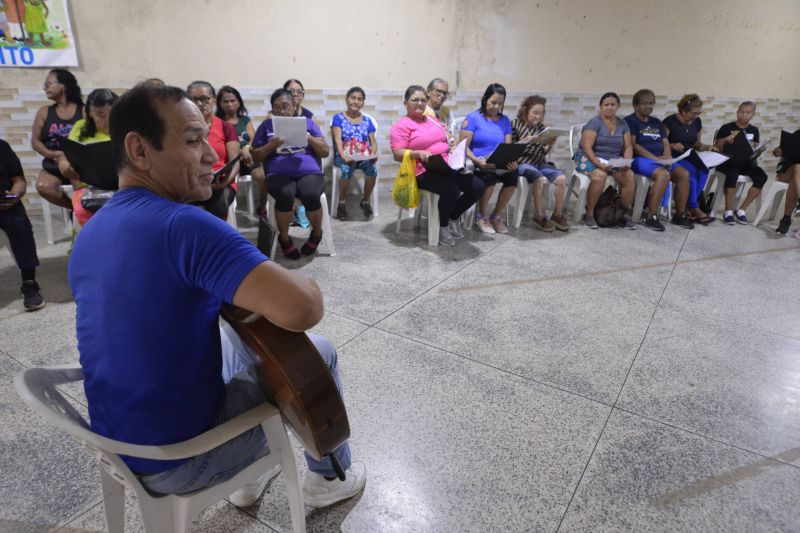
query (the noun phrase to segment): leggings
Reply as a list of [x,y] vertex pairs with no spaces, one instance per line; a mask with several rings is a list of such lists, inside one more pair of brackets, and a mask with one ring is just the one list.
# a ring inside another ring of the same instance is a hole
[[299,177],[295,177],[276,175],[267,176],[266,185],[269,194],[276,199],[276,211],[287,212],[292,211],[295,197],[299,197],[307,212],[312,212],[321,208],[320,197],[324,190],[324,176],[317,174],[310,174]]
[[440,227],[447,227],[450,220],[456,220],[481,197],[485,189],[484,183],[472,174],[438,174],[430,172],[426,172],[417,176],[418,187],[431,192],[440,196],[438,204],[440,223]]
[[32,269],[39,265],[34,237],[30,220],[22,203],[20,201],[10,208],[4,211],[0,211],[0,230],[4,231],[7,235],[11,250],[18,267],[21,270]]
[[762,189],[768,179],[764,170],[750,160],[742,163],[736,164],[729,161],[717,168],[725,175],[725,189],[731,189],[736,188],[739,175],[745,175],[750,177],[753,183],[753,187],[757,189]]
[[699,195],[703,192],[708,176],[708,171],[699,169],[690,163],[684,160],[676,162],[676,165],[686,169],[689,175],[689,180],[690,192],[687,204],[689,208],[694,209],[699,208],[698,201]]

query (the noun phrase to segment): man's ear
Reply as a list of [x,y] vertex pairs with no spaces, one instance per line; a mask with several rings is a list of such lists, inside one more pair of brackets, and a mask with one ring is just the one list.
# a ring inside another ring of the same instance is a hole
[[131,131],[127,133],[124,142],[124,146],[127,157],[131,165],[135,168],[141,171],[147,171],[150,167],[149,154],[150,144],[137,132]]

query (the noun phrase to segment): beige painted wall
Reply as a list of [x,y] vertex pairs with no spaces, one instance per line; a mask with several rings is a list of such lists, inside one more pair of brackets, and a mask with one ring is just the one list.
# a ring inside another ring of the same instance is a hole
[[[70,2],[82,66],[74,69],[83,87],[125,87],[152,75],[181,86],[195,78],[245,87],[273,87],[294,76],[312,88],[343,88],[357,83],[371,89],[399,89],[411,83],[424,83],[437,74],[449,79],[454,89],[479,90],[495,80],[516,91],[599,93],[611,89],[626,93],[646,85],[659,93],[678,94],[692,90],[704,95],[800,99],[800,0],[554,0],[376,0],[354,3],[313,0],[172,0],[82,0]],[[0,88],[39,87],[44,77],[44,71],[1,68]]]

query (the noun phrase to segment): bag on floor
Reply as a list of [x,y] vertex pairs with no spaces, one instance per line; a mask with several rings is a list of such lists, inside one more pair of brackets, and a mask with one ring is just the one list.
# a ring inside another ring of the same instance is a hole
[[601,195],[595,207],[594,213],[594,217],[598,225],[602,227],[614,227],[623,224],[625,216],[627,211],[623,205],[621,198],[614,186],[609,186]]
[[395,178],[392,189],[392,198],[395,204],[401,208],[417,208],[419,204],[419,193],[416,178],[416,166],[413,160],[410,156],[411,150],[405,150],[399,170]]

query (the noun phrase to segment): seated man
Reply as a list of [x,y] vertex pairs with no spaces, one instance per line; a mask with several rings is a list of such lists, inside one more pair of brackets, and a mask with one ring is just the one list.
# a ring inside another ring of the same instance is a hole
[[32,311],[45,307],[45,302],[39,291],[39,286],[35,279],[35,270],[39,263],[31,224],[21,200],[25,193],[27,185],[19,159],[10,146],[5,140],[0,139],[0,228],[6,233],[12,253],[21,272],[22,282],[23,304],[26,311]]
[[[267,400],[258,386],[253,356],[231,329],[220,330],[218,316],[222,301],[259,313],[278,326],[299,332],[314,326],[324,314],[321,293],[313,279],[287,270],[269,260],[221,219],[185,204],[211,197],[212,166],[218,158],[207,141],[208,128],[201,113],[180,88],[141,84],[122,96],[111,112],[111,141],[118,167],[120,190],[79,234],[69,262],[69,278],[77,306],[77,337],[93,431],[129,443],[152,445],[174,443],[191,438]],[[152,493],[186,493],[227,480],[269,451],[262,430],[258,426],[215,449],[189,460],[157,461],[125,457],[125,462]],[[347,442],[334,452],[347,477],[340,482],[328,458],[319,463],[307,455],[310,472],[304,477],[303,492],[306,505],[319,508],[356,495],[365,485],[366,473],[363,464],[351,462]],[[257,483],[232,494],[233,503],[244,506],[254,503],[276,471],[263,474]],[[341,390],[334,347],[325,338],[310,336]]]

